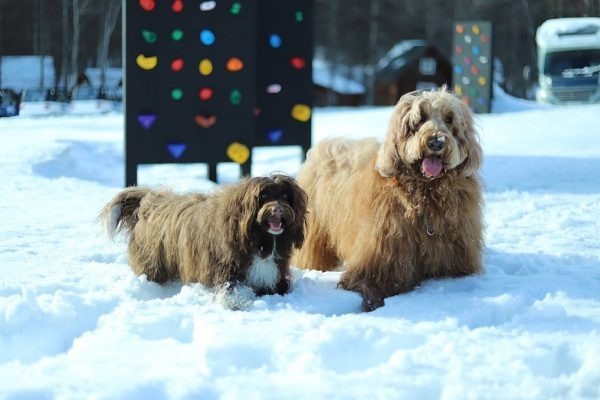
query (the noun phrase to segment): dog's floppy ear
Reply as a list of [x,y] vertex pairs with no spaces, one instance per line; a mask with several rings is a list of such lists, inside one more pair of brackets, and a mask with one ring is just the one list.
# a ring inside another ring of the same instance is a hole
[[229,203],[227,207],[228,213],[230,217],[230,224],[232,224],[230,231],[235,233],[236,239],[243,243],[249,243],[252,239],[252,233],[257,217],[259,206],[259,200],[261,189],[264,184],[263,179],[255,178],[256,179],[247,178],[243,178],[236,186],[234,193],[229,199]]
[[410,127],[409,123],[410,119],[406,117],[409,112],[416,97],[413,93],[409,93],[402,96],[393,110],[387,133],[383,143],[378,152],[376,163],[376,168],[382,177],[390,177],[395,176],[398,172],[401,159],[397,146],[400,142],[399,138],[408,134]]
[[460,119],[461,121],[460,127],[466,140],[465,148],[467,153],[466,158],[462,164],[462,173],[466,176],[470,176],[478,172],[481,166],[483,158],[483,151],[479,142],[479,138],[475,126],[471,110],[461,101],[459,101],[460,105],[460,110],[462,115]]
[[290,238],[291,236],[294,247],[299,249],[302,245],[304,241],[305,228],[306,220],[308,197],[305,191],[300,187],[295,179],[286,175],[278,174],[273,174],[272,177],[277,184],[283,185],[284,192],[288,197],[288,201],[294,212],[294,222],[287,228]]

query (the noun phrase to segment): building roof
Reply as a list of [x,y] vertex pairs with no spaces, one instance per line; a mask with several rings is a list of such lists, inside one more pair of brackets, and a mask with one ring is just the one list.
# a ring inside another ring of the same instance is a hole
[[398,43],[391,48],[377,63],[377,69],[381,70],[386,68],[393,64],[396,69],[401,68],[408,58],[409,53],[413,52],[428,45],[428,42],[424,40],[418,40],[405,40]]
[[0,56],[1,67],[0,70],[1,75],[0,79],[2,87],[7,87],[20,91],[27,88],[44,87],[51,87],[55,85],[55,73],[53,56]]
[[425,51],[432,49],[442,57],[446,58],[431,42],[424,40],[405,40],[394,45],[378,62],[376,68],[376,75],[379,80],[387,81],[388,80],[395,80],[400,70],[406,65],[412,61],[416,61],[420,59]]
[[566,50],[572,48],[600,48],[600,18],[585,18],[563,18],[546,20],[538,29],[536,33],[536,43],[540,49],[549,50]]
[[316,85],[327,88],[335,92],[342,94],[364,94],[366,90],[365,86],[356,80],[347,77],[352,74],[348,66],[340,66],[334,69],[332,65],[323,60],[314,59],[312,64],[313,68],[313,83]]

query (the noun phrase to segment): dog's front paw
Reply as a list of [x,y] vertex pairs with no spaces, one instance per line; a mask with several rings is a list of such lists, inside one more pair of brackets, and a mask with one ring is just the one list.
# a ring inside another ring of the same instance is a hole
[[245,310],[251,307],[256,298],[255,292],[249,287],[240,283],[234,282],[227,282],[215,290],[215,302],[216,302],[226,308],[233,310]]
[[362,312],[369,312],[381,307],[385,305],[384,298],[382,296],[367,292],[361,293],[363,300],[361,307]]
[[353,283],[343,275],[338,285],[340,287],[346,290],[357,292],[361,295],[362,299],[361,311],[366,312],[370,312],[385,305],[384,299],[385,297],[380,290],[376,287],[368,285],[363,282],[357,283]]
[[285,278],[280,280],[276,288],[275,292],[280,295],[283,296],[289,292],[291,288],[291,282],[289,278]]

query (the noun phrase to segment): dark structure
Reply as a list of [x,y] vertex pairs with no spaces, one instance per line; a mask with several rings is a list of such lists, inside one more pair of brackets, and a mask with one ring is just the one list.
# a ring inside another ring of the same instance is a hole
[[136,185],[138,164],[177,163],[208,163],[209,178],[216,181],[216,164],[222,162],[237,162],[245,175],[249,174],[253,146],[299,145],[306,153],[311,143],[312,83],[312,24],[313,2],[305,0],[256,0],[243,2],[231,0],[185,2],[181,0],[139,0],[124,2],[125,71],[126,185]]
[[492,47],[492,24],[488,21],[469,21],[467,22],[457,22],[454,28],[453,69],[452,80],[454,93],[461,97],[464,102],[476,113],[487,113],[491,111],[493,62]]
[[0,117],[7,117],[20,115],[19,114],[20,94],[11,89],[0,89]]
[[313,62],[313,75],[314,105],[318,107],[333,106],[358,106],[364,103],[366,92],[364,85],[357,79],[353,79],[351,71],[347,66],[334,66],[322,60],[316,59]]
[[436,88],[445,84],[450,86],[451,81],[452,67],[449,59],[437,48],[432,44],[423,40],[406,40],[399,43],[390,49],[386,55],[377,63],[375,75],[375,89],[374,101],[376,105],[388,105],[395,104],[402,95],[415,90]]
[[[315,82],[313,86],[315,97],[315,101],[314,105],[318,107],[337,106],[351,106],[355,107],[364,104],[365,89],[359,90],[339,90],[335,87],[328,85],[322,85],[316,82]],[[354,82],[356,86],[361,84]]]

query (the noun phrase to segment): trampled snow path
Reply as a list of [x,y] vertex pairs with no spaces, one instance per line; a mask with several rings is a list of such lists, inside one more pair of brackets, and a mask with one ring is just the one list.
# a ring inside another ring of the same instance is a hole
[[[294,291],[286,296],[267,296],[256,300],[248,311],[229,311],[214,302],[212,293],[201,285],[168,284],[161,286],[131,275],[123,242],[110,243],[94,221],[100,208],[113,196],[123,182],[122,115],[0,120],[0,398],[111,398],[134,399],[173,398],[463,398],[600,399],[600,203],[600,136],[597,129],[600,106],[582,106],[479,116],[479,123],[486,159],[484,168],[486,233],[485,274],[462,279],[431,281],[411,293],[387,299],[385,307],[368,314],[359,314],[360,297],[335,288],[340,272],[295,271]],[[340,135],[355,137],[384,135],[390,108],[315,111],[315,140]],[[263,151],[256,155],[256,173],[284,170],[293,173],[298,166],[292,149],[279,152]],[[176,182],[172,170],[166,175],[179,188],[209,190],[213,187],[198,172],[179,173],[184,180]],[[152,167],[144,172],[148,182],[160,182],[165,176]],[[235,178],[228,169],[224,180]]]

